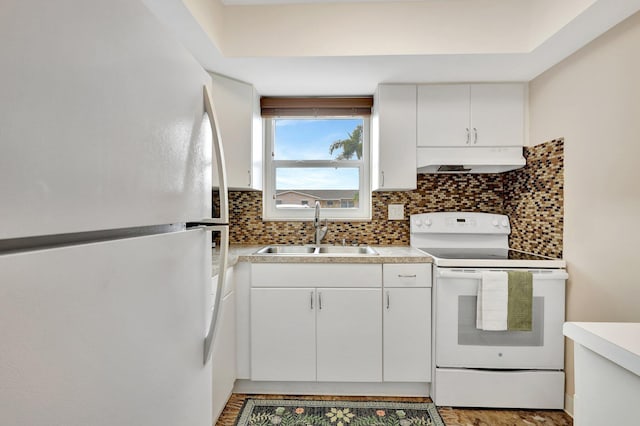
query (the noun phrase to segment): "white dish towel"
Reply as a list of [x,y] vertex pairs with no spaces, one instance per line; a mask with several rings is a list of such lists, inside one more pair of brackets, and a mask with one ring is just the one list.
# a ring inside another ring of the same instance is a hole
[[494,331],[507,330],[508,300],[508,274],[504,271],[483,271],[482,278],[478,287],[477,304],[476,328],[484,330],[490,330]]

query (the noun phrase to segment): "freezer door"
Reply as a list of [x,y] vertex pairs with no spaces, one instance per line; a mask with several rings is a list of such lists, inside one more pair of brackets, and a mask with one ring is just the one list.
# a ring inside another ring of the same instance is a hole
[[0,81],[0,143],[2,150],[0,160],[0,239],[142,226],[199,220],[211,216],[211,135],[204,110],[203,86],[211,84],[210,77],[190,54],[141,2],[126,0],[101,1],[70,0],[63,7],[57,2],[27,2],[19,0],[4,0],[0,17],[0,67],[2,74]]
[[212,378],[211,362],[203,365],[203,343],[206,330],[206,309],[211,303],[210,233],[197,230],[0,256],[0,425],[130,426],[151,425],[211,426]]

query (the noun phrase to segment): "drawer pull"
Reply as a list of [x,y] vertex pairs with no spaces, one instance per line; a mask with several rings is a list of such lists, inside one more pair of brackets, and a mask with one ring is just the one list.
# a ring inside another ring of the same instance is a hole
[[390,308],[390,293],[388,290],[386,293],[386,309],[389,310]]
[[398,277],[401,278],[415,278],[418,276],[415,274],[398,274]]

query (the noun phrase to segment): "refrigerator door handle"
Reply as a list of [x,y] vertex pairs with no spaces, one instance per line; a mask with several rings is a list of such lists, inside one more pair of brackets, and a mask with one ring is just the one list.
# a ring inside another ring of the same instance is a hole
[[204,106],[208,116],[212,134],[212,140],[218,171],[220,211],[220,219],[213,219],[218,221],[218,223],[228,223],[228,188],[225,161],[224,152],[221,136],[217,124],[217,117],[214,109],[211,95],[206,85],[203,88],[204,102]]
[[216,219],[204,219],[197,222],[186,222],[186,229],[202,229],[206,231],[216,231],[214,232],[222,231],[223,229],[228,227],[228,223],[221,223]]
[[206,336],[204,342],[203,364],[206,365],[211,356],[214,341],[216,336],[217,328],[217,323],[220,316],[221,304],[226,276],[228,252],[228,247],[229,230],[228,226],[221,225],[219,226],[201,226],[201,228],[210,231],[219,231],[221,236],[219,260],[218,261],[219,271],[217,277],[216,290],[214,303],[214,307]]
[[229,229],[228,190],[225,161],[224,152],[221,136],[217,124],[217,117],[213,105],[211,94],[206,84],[203,87],[204,108],[209,118],[209,123],[211,127],[212,139],[212,143],[217,165],[219,188],[219,207],[220,217],[216,218],[206,219],[193,225],[200,227],[205,230],[216,231],[220,232],[220,251],[218,263],[219,268],[216,293],[214,303],[214,308],[208,330],[204,340],[203,363],[206,365],[211,357],[212,350],[217,331],[217,323],[220,316],[221,305],[226,275],[229,244]]

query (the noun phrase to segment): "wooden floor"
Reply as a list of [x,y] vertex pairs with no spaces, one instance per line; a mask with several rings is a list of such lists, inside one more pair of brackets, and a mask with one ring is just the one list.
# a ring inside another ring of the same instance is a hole
[[[447,426],[514,426],[518,425],[563,426],[573,426],[572,418],[562,411],[552,410],[502,410],[480,409],[455,409],[448,407],[438,407],[438,411]],[[308,399],[331,400],[357,400],[361,401],[372,400],[415,402],[431,402],[430,398],[394,397],[365,397],[331,396],[259,395],[233,394],[229,400],[215,426],[233,426],[237,416],[244,402],[247,397],[274,399]]]

